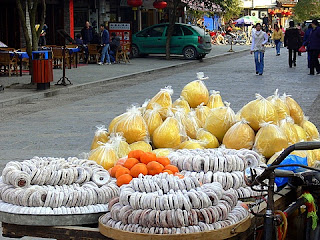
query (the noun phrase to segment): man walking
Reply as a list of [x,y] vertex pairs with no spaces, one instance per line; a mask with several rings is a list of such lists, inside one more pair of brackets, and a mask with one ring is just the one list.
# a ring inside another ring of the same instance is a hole
[[265,45],[268,41],[268,37],[267,33],[261,30],[261,24],[259,23],[257,23],[255,29],[256,29],[252,34],[252,39],[251,54],[254,53],[255,64],[256,68],[256,74],[262,75],[263,73],[264,65],[264,61]]
[[319,23],[317,20],[313,20],[312,23],[312,27],[313,29],[309,38],[309,43],[308,47],[310,52],[310,75],[314,75],[315,74],[314,69],[316,69],[318,75],[319,73],[320,75],[320,68],[319,64],[318,57],[320,53],[320,30]]
[[102,49],[100,62],[97,64],[102,65],[103,65],[105,58],[107,59],[107,65],[111,65],[109,53],[109,45],[110,41],[109,37],[109,33],[107,29],[105,29],[105,25],[103,24],[100,25],[101,35],[101,43],[103,47]]
[[302,44],[300,33],[298,29],[294,27],[294,21],[290,21],[289,24],[289,28],[287,29],[286,30],[284,38],[284,45],[289,51],[289,67],[292,68],[292,65],[296,66],[296,55],[299,48]]

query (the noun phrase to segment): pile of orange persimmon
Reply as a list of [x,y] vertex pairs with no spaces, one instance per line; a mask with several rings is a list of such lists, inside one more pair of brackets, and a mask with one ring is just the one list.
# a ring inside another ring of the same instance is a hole
[[183,177],[179,172],[178,168],[175,166],[170,164],[170,160],[166,157],[157,157],[155,153],[149,152],[145,152],[141,150],[133,150],[128,154],[128,158],[119,160],[116,165],[109,170],[111,176],[117,178],[117,184],[120,188],[123,184],[128,184],[132,179],[137,177],[141,174],[146,175],[154,175],[167,172],[169,174],[174,174],[180,177]]

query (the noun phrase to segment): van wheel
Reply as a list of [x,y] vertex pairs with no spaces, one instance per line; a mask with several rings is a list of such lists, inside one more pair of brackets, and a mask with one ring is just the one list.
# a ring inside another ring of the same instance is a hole
[[191,46],[186,46],[188,47],[184,48],[183,52],[184,58],[188,60],[192,60],[197,58],[198,54],[195,48]]
[[133,44],[131,49],[132,57],[132,58],[136,58],[140,56],[138,47],[137,46]]

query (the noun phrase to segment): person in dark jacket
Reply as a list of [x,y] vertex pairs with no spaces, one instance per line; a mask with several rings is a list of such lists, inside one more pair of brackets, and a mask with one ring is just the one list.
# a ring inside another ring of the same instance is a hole
[[109,65],[111,64],[110,59],[109,52],[110,44],[109,33],[107,29],[105,29],[105,25],[103,24],[100,25],[101,35],[101,44],[103,48],[102,49],[100,62],[98,64],[102,66],[106,57],[107,61],[106,64]]
[[284,46],[288,48],[289,52],[289,67],[292,68],[292,65],[296,66],[296,55],[298,50],[301,45],[301,37],[298,29],[294,27],[294,23],[295,22],[291,21],[289,23],[289,27],[290,28],[286,29],[284,40]]
[[83,44],[90,44],[92,42],[95,31],[94,30],[90,25],[91,24],[88,21],[85,23],[85,27],[81,30],[81,34],[83,42]]
[[320,28],[319,23],[317,20],[313,20],[312,23],[312,27],[313,29],[311,33],[309,38],[309,42],[310,60],[310,75],[314,75],[315,74],[314,69],[316,69],[318,75],[319,73],[320,75],[320,67],[318,59],[318,57],[320,53]]
[[308,68],[310,68],[310,58],[309,43],[309,38],[311,34],[312,30],[313,29],[311,23],[308,27],[308,28],[305,32],[304,38],[303,41],[303,47],[304,45],[307,49],[307,54],[308,64]]
[[110,46],[110,54],[111,62],[115,63],[115,61],[116,53],[120,46],[120,39],[116,34],[115,32],[112,32],[111,35],[112,36]]

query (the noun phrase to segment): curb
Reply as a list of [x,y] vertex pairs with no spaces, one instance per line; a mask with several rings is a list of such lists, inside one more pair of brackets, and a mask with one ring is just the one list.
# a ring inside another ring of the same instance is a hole
[[[157,71],[161,71],[173,68],[180,67],[191,64],[194,64],[194,61],[186,61],[186,62],[153,69],[123,75],[116,77],[108,78],[86,83],[75,85],[69,85],[60,89],[47,90],[40,92],[28,94],[21,97],[17,97],[4,100],[0,101],[0,108],[2,108],[30,102],[34,100],[47,98],[61,94],[71,93],[89,87],[94,87],[126,78],[131,77],[137,76],[150,73]],[[219,58],[233,54],[242,53],[250,50],[247,49],[242,50],[235,52],[229,52],[208,57],[202,60],[205,62],[212,59]]]

